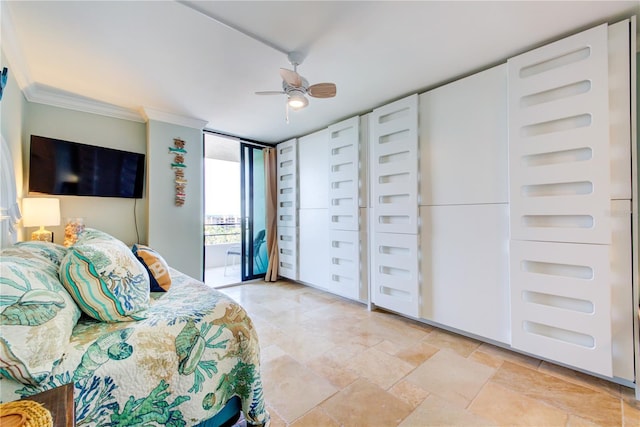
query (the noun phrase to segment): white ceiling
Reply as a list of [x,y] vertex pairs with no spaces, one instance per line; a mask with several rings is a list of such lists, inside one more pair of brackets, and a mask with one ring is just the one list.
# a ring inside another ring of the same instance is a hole
[[[205,128],[256,141],[278,142],[319,129],[337,121],[367,111],[408,94],[419,92],[503,61],[516,54],[596,24],[615,21],[640,12],[639,1],[497,1],[447,2],[433,1],[361,1],[357,2],[297,1],[279,2],[263,1],[2,1],[2,45],[12,73],[29,100],[59,105],[110,104],[124,115],[143,120],[140,112],[145,109],[207,121]],[[311,84],[328,81],[337,83],[337,97],[330,99],[311,99],[308,108],[291,114],[290,124],[285,123],[284,96],[256,96],[254,91],[282,89],[278,69],[289,66],[284,52],[299,50],[307,56],[299,70]]]

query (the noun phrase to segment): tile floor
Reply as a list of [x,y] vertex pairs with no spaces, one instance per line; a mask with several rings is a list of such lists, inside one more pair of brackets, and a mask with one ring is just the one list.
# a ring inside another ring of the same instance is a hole
[[233,266],[229,265],[225,271],[225,267],[220,267],[206,268],[204,272],[204,282],[208,285],[216,288],[218,287],[227,286],[231,284],[236,284],[241,282],[241,275],[240,266],[236,264]]
[[640,403],[634,400],[631,389],[384,312],[369,312],[364,306],[306,286],[282,281],[274,284],[256,282],[220,290],[242,303],[253,319],[260,338],[264,391],[273,427],[407,426],[640,426]]

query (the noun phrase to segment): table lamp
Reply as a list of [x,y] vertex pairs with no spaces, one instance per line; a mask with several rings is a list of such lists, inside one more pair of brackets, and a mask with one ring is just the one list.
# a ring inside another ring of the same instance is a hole
[[59,199],[53,198],[26,198],[22,200],[23,214],[23,226],[28,227],[39,226],[39,230],[33,232],[31,236],[31,240],[48,241],[53,242],[53,232],[44,229],[45,226],[56,226],[60,225],[60,208]]

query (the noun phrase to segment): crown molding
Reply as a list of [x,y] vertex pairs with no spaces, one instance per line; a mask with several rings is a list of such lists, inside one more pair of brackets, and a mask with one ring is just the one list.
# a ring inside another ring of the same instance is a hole
[[146,122],[150,120],[155,120],[201,130],[207,125],[208,121],[165,112],[144,106],[139,110],[119,106],[99,101],[37,83],[33,80],[27,64],[17,42],[15,29],[9,9],[4,2],[0,1],[1,13],[1,33],[2,49],[5,53],[10,71],[27,101],[37,103],[126,120],[138,122]]
[[26,99],[30,102],[44,104],[73,110],[101,115],[136,122],[145,122],[144,117],[136,110],[118,106],[58,90],[38,84],[33,84],[23,89]]
[[196,118],[188,117],[166,112],[147,107],[143,107],[141,110],[142,115],[146,121],[153,120],[177,125],[202,130],[207,125],[208,121]]
[[17,43],[15,35],[16,34],[9,8],[2,2],[1,6],[2,42],[2,47],[7,59],[9,71],[15,79],[26,100],[33,103],[37,103],[59,107],[132,121],[141,122],[145,121],[138,111],[91,99],[36,83],[32,77],[20,48]]

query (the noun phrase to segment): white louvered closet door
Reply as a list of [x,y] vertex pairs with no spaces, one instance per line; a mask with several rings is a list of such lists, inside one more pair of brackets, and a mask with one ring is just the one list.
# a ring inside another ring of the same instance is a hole
[[330,246],[329,250],[330,254],[330,265],[328,290],[334,293],[358,301],[360,294],[360,233],[356,231],[347,231],[331,229],[329,232]]
[[339,295],[356,300],[360,298],[361,274],[361,259],[359,203],[360,189],[360,117],[354,117],[330,126],[328,139],[329,161],[329,248],[330,258],[328,290]]
[[297,155],[297,140],[293,139],[277,145],[277,210],[278,226],[297,227],[298,190]]
[[329,153],[329,205],[330,225],[331,229],[359,231],[359,117],[355,117],[333,125],[329,127],[329,139],[328,143]]
[[607,26],[603,25],[508,60],[509,76],[509,135],[511,230],[511,239],[610,244],[611,230],[608,220],[610,191]]
[[297,140],[293,139],[277,145],[277,223],[278,227],[279,275],[294,280],[298,280],[298,242],[297,235],[298,231],[297,224],[298,197],[297,154]]
[[278,240],[279,262],[278,274],[283,277],[286,277],[293,280],[298,280],[298,247],[297,228],[293,227],[278,227]]
[[512,346],[521,350],[607,376],[612,376],[611,348],[610,263],[611,223],[608,86],[608,45],[607,26],[603,25],[515,57],[509,60],[509,140],[511,296]]
[[408,97],[376,109],[372,112],[370,126],[370,136],[372,155],[371,175],[372,195],[371,205],[374,210],[374,232],[417,234],[418,199],[418,95]]
[[418,95],[413,95],[376,109],[371,113],[370,128],[371,171],[370,176],[371,193],[373,242],[371,249],[372,272],[371,277],[371,293],[373,302],[378,306],[418,318],[420,311],[420,303],[418,227]]

